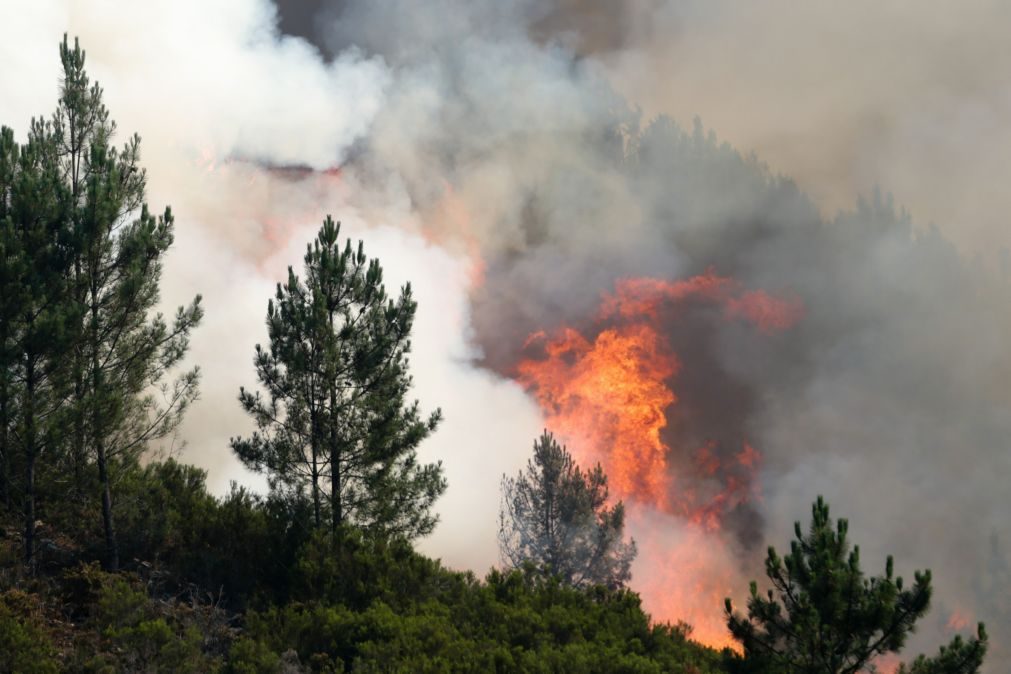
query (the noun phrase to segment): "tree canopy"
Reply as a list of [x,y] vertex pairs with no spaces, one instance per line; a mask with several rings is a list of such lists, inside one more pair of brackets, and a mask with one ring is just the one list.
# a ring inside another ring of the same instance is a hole
[[[832,674],[853,674],[863,670],[879,656],[898,653],[929,608],[932,591],[930,570],[915,573],[913,585],[905,587],[902,577],[894,577],[892,556],[888,556],[884,576],[866,577],[860,566],[859,547],[848,544],[848,520],[841,519],[833,526],[828,506],[820,496],[812,506],[812,522],[806,535],[797,521],[790,553],[781,558],[771,546],[765,564],[771,587],[763,597],[756,582],[751,583],[747,617],[734,612],[730,598],[725,606],[729,631],[742,645],[746,660],[750,660],[756,671]],[[964,642],[959,636],[935,658],[919,657],[906,672],[973,673],[979,669],[986,651],[986,633],[981,623],[977,638]]]
[[599,463],[586,473],[576,465],[570,453],[546,430],[535,443],[527,468],[514,478],[503,476],[499,540],[502,559],[508,567],[520,568],[529,563],[571,586],[605,585],[613,588],[623,586],[630,577],[630,565],[636,553],[635,542],[624,540],[624,508],[621,502],[608,507],[607,479]]
[[241,461],[255,470],[266,471],[277,486],[310,494],[318,527],[323,506],[329,510],[332,531],[347,523],[386,535],[419,536],[431,531],[437,520],[430,507],[446,487],[440,464],[419,464],[416,455],[417,445],[437,427],[442,415],[438,410],[423,419],[418,402],[406,401],[412,380],[408,372],[411,330],[417,306],[408,283],[395,301],[387,297],[378,260],[366,258],[362,242],[354,249],[349,238],[342,249],[339,240],[340,225],[328,216],[304,258],[304,282],[289,268],[288,282],[277,287],[276,298],[267,305],[268,350],[257,345],[254,364],[267,396],[241,389],[240,403],[256,422],[259,430],[247,439],[234,438],[231,445]]
[[4,499],[12,495],[11,467],[16,465],[23,476],[16,484],[25,510],[25,559],[34,555],[36,510],[35,471],[41,458],[46,469],[67,466],[64,489],[84,499],[97,498],[101,503],[107,566],[116,568],[118,556],[113,516],[113,473],[119,464],[136,460],[151,440],[170,434],[197,393],[198,371],[185,372],[170,384],[163,381],[185,356],[190,333],[203,316],[199,296],[170,321],[153,312],[158,302],[162,261],[173,241],[173,218],[169,208],[156,218],[145,205],[145,174],[139,163],[139,137],[133,136],[119,150],[111,144],[117,129],[102,101],[103,91],[85,72],[85,53],[76,42],[71,48],[65,36],[60,48],[63,79],[57,109],[49,120],[33,119],[26,144],[19,147],[6,127],[0,141],[0,247],[3,251],[0,343],[0,452],[4,460]]

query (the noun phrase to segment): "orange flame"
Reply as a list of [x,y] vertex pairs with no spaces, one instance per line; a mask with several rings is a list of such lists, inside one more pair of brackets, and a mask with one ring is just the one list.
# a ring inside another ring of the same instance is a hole
[[[676,455],[663,439],[669,409],[679,401],[671,386],[683,366],[660,324],[661,317],[688,299],[719,305],[726,319],[748,322],[763,334],[791,327],[801,316],[801,305],[777,299],[761,291],[743,291],[735,281],[711,272],[678,282],[644,278],[619,280],[615,293],[603,296],[595,321],[593,337],[567,326],[550,335],[541,330],[530,335],[525,344],[526,357],[516,367],[516,378],[535,396],[551,429],[568,444],[581,463],[601,463],[608,476],[613,496],[629,503],[629,529],[637,536],[640,550],[633,581],[642,592],[645,606],[660,620],[690,619],[696,639],[718,648],[732,645],[722,621],[722,598],[731,594],[737,579],[721,527],[727,512],[757,496],[754,478],[761,454],[745,441],[736,454],[719,456],[713,441],[696,448],[676,448]],[[696,486],[696,479],[723,480],[718,491]],[[674,537],[663,531],[679,530]]]
[[558,434],[584,451],[583,459],[604,463],[614,492],[623,495],[635,494],[638,499],[650,502],[660,509],[666,510],[666,450],[659,433],[665,425],[665,409],[677,399],[664,382],[676,373],[679,367],[676,356],[665,347],[657,332],[644,323],[601,332],[592,344],[575,330],[567,328],[543,346],[548,359],[540,361],[527,360],[519,364],[520,382],[537,389],[539,402],[547,414],[549,425]]

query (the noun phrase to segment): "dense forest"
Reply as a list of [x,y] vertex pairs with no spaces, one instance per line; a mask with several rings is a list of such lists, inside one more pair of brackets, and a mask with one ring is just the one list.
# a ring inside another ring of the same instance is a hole
[[[799,523],[788,555],[769,549],[763,583],[753,583],[744,615],[726,600],[727,628],[741,647],[719,652],[692,641],[690,625],[653,622],[627,584],[637,545],[624,534],[624,504],[611,500],[601,466],[581,467],[548,430],[535,442],[529,465],[518,476],[504,476],[500,536],[503,565],[483,577],[449,569],[415,551],[412,543],[438,525],[433,506],[447,486],[441,465],[420,463],[416,448],[439,427],[441,411],[425,412],[410,396],[410,336],[417,306],[409,285],[389,295],[379,261],[340,236],[340,224],[328,217],[306,251],[303,270],[291,269],[266,306],[267,343],[251,354],[258,382],[237,395],[257,430],[230,445],[243,464],[266,475],[270,488],[264,496],[236,486],[222,499],[208,493],[203,471],[157,454],[158,440],[170,437],[198,392],[200,372],[183,368],[189,339],[204,314],[199,296],[167,318],[156,312],[163,259],[173,243],[173,212],[149,210],[137,136],[117,147],[116,127],[86,72],[83,50],[63,40],[63,80],[55,114],[33,121],[22,144],[6,126],[0,134],[0,672],[282,672],[377,671],[868,672],[879,657],[897,654],[931,604],[931,573],[918,571],[910,585],[894,575],[890,557],[882,576],[864,574],[845,519],[833,520],[821,498],[814,505],[808,530]],[[899,672],[979,672],[988,644],[983,625],[969,640],[957,637],[932,657],[918,656]]]

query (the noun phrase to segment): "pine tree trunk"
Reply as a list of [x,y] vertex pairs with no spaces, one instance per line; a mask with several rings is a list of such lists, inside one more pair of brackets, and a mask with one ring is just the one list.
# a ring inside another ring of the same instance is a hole
[[102,414],[102,396],[103,390],[99,352],[98,289],[93,276],[91,292],[91,307],[92,321],[91,330],[92,390],[94,397],[92,404],[92,429],[98,466],[101,494],[103,524],[106,546],[106,557],[107,571],[117,571],[119,566],[118,551],[113,519],[112,501]]
[[555,535],[554,516],[555,485],[549,481],[545,484],[544,523],[543,523],[547,548],[545,557],[550,574],[558,574],[558,548]]
[[8,431],[9,419],[8,391],[5,384],[0,391],[0,505],[9,512],[11,504],[10,469],[10,449],[8,445],[9,439]]
[[330,403],[331,417],[330,422],[331,468],[332,477],[331,481],[332,521],[332,531],[336,540],[337,533],[343,523],[343,505],[341,501],[342,486],[341,481],[341,454],[338,442],[335,412],[336,414],[336,385],[331,381],[330,388]]
[[25,435],[24,439],[26,463],[25,467],[24,530],[24,557],[26,566],[31,566],[34,560],[36,515],[35,508],[35,463],[38,449],[36,445],[35,406],[35,371],[33,358],[29,357],[26,364],[25,377],[26,382],[24,411],[25,427]]
[[[343,505],[341,501],[342,489],[342,479],[341,452],[338,444],[337,431],[337,406],[336,383],[332,374],[326,383],[329,391],[329,408],[330,412],[329,425],[329,443],[331,470],[331,480],[332,532],[334,545],[339,546],[338,534],[344,518]],[[327,323],[330,339],[335,338],[334,331],[335,308],[331,305],[328,309]],[[326,294],[329,298],[332,294],[332,288],[327,287]]]
[[[86,440],[85,435],[85,411],[84,407],[85,387],[85,357],[79,342],[73,350],[74,368],[74,389],[73,408],[74,424],[72,440],[72,457],[74,476],[74,485],[79,495],[85,493]],[[86,305],[86,292],[82,288],[82,271],[80,258],[75,260],[74,271],[74,292],[76,301],[82,306]],[[75,178],[74,187],[74,203],[77,203],[77,183]],[[74,326],[81,330],[79,336],[83,336],[83,317],[80,325]]]
[[[0,387],[0,505],[9,512],[11,504],[10,448],[8,443],[10,439],[9,433],[10,413],[10,385],[7,379],[9,373],[3,370],[0,374],[5,378]],[[8,337],[5,329],[4,334],[0,335],[0,349],[6,349]],[[0,367],[7,367],[1,363]]]
[[311,484],[314,514],[314,523],[317,530],[321,527],[321,505],[319,463],[319,443],[320,437],[318,416],[318,412],[310,408],[311,420],[311,437],[310,441],[311,445]]
[[84,376],[80,353],[75,348],[74,365],[75,373],[73,407],[74,423],[72,446],[72,457],[74,476],[74,487],[79,495],[84,493],[84,467],[86,463],[85,453],[84,402]]
[[319,482],[318,453],[316,441],[314,440],[312,444],[312,494],[314,513],[314,520],[315,528],[318,529],[321,525],[321,502]]
[[35,539],[36,530],[35,525],[35,466],[36,458],[33,452],[27,455],[25,481],[25,503],[24,507],[25,521],[24,548],[25,555],[24,557],[26,566],[31,567],[34,559]]
[[97,447],[97,460],[102,491],[102,504],[103,524],[105,535],[107,562],[107,570],[112,571],[118,570],[119,563],[118,548],[114,526],[110,485],[105,448],[103,443],[99,440]]

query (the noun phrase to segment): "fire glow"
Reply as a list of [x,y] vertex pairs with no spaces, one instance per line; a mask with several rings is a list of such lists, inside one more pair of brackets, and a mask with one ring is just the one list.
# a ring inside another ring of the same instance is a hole
[[710,272],[685,280],[671,281],[643,278],[619,280],[614,293],[603,297],[589,333],[565,326],[551,333],[536,332],[527,339],[524,358],[516,367],[516,378],[535,396],[549,426],[584,465],[600,462],[609,477],[612,498],[623,500],[628,508],[628,525],[640,549],[632,585],[641,592],[647,608],[657,620],[688,620],[696,639],[716,647],[731,645],[722,622],[721,600],[736,590],[737,576],[722,525],[729,512],[759,496],[755,477],[761,454],[742,437],[739,447],[717,453],[714,440],[695,447],[672,447],[663,439],[670,411],[680,400],[674,386],[684,366],[666,335],[680,308],[691,302],[718,310],[722,320],[744,322],[764,336],[787,329],[801,317],[801,306],[758,291],[746,291],[731,279]]

